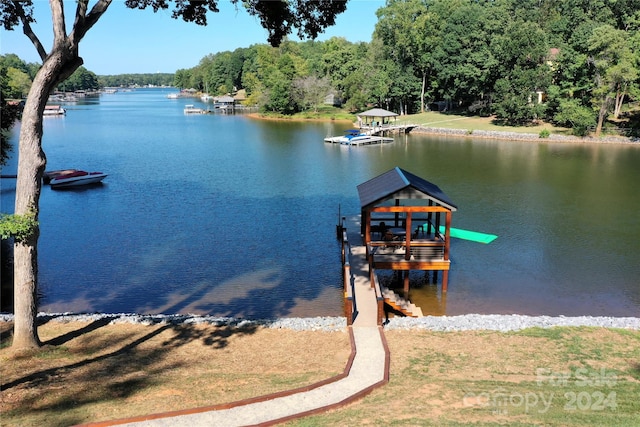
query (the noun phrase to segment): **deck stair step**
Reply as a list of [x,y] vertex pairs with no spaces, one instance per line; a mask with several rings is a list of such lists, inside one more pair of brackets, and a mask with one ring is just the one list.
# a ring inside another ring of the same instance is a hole
[[395,309],[410,317],[423,317],[423,314],[421,308],[407,300],[388,288],[383,286],[381,286],[382,295],[386,303]]

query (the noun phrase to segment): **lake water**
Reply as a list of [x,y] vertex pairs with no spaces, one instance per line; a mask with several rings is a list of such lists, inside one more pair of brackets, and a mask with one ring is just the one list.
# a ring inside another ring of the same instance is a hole
[[[350,124],[339,123],[261,121],[241,115],[184,115],[184,104],[200,104],[194,99],[167,100],[168,90],[147,89],[116,93],[67,107],[67,117],[45,118],[43,144],[48,160],[47,169],[76,168],[109,173],[102,186],[57,192],[45,185],[40,202],[39,274],[42,311],[166,313],[186,313],[257,318],[342,315],[342,295],[339,248],[334,231],[339,216],[360,213],[356,185],[398,166],[437,184],[458,207],[452,226],[499,235],[489,246],[453,238],[451,246],[452,263],[447,296],[426,282],[412,289],[411,298],[428,314],[497,313],[632,316],[640,316],[640,191],[640,147],[542,143],[443,138],[414,134],[398,136],[393,144],[352,148],[323,142],[324,136],[341,134]],[[2,179],[2,212],[11,212],[15,195],[15,181]],[[16,158],[2,172],[15,173]]]

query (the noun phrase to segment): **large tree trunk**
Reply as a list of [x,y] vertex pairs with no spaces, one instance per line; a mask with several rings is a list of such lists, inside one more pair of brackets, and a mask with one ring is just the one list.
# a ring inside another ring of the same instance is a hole
[[[83,62],[78,53],[79,42],[107,9],[112,0],[98,0],[87,15],[88,0],[77,1],[74,26],[70,34],[66,34],[63,0],[49,0],[52,16],[54,39],[53,48],[48,55],[33,31],[19,2],[14,2],[14,7],[21,17],[24,33],[31,40],[43,61],[43,65],[35,76],[24,107],[19,142],[16,193],[15,214],[22,215],[33,213],[37,222],[39,215],[39,199],[42,187],[42,178],[46,163],[46,158],[42,149],[43,113],[49,94],[57,84],[68,78]],[[17,349],[38,347],[40,343],[37,332],[37,304],[38,270],[37,247],[40,228],[36,227],[31,236],[14,244],[14,334],[12,348]]]
[[426,82],[427,76],[426,72],[423,71],[422,76],[422,83],[420,99],[421,99],[420,104],[421,102],[421,113],[425,113],[425,96]]
[[[50,92],[60,80],[64,80],[82,63],[80,58],[65,49],[50,54],[36,75],[26,101],[20,131],[16,191],[15,214],[24,215],[33,212],[37,221],[39,216],[39,202],[42,186],[42,178],[46,163],[46,157],[42,147],[43,121],[42,114]],[[36,328],[38,273],[37,247],[39,230],[37,226],[30,238],[14,243],[14,308],[15,312],[14,333],[12,347],[16,349],[39,347],[40,343]]]
[[618,119],[621,113],[623,102],[625,98],[625,93],[623,92],[617,92],[616,95],[614,106],[614,111],[613,115],[615,119]]
[[[46,163],[46,158],[41,148],[42,132],[42,113],[48,97],[48,90],[51,84],[47,82],[48,74],[44,65],[35,78],[28,95],[23,113],[19,141],[18,168],[15,209],[15,214],[24,215],[33,210],[37,221],[39,212],[39,201],[42,185],[42,177]],[[40,230],[37,228],[27,240],[14,243],[14,301],[15,319],[13,343],[13,348],[25,348],[36,347],[40,345],[36,327],[37,301],[37,243]]]
[[601,107],[598,114],[598,118],[597,125],[595,131],[595,137],[599,137],[601,133],[603,127],[604,121],[608,115],[611,101],[611,98],[608,96],[606,96],[602,103]]

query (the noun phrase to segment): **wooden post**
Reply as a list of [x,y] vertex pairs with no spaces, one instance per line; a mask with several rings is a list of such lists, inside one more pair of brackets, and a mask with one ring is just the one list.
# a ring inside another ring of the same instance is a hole
[[411,256],[411,242],[412,232],[411,234],[412,226],[412,215],[410,211],[409,213],[408,211],[406,220],[405,237],[405,260],[410,260]]
[[406,299],[408,299],[409,295],[409,271],[403,271],[400,273],[402,273],[404,281],[403,285],[404,297]]
[[[399,216],[399,212],[395,212],[394,215],[394,227],[398,227]],[[395,199],[395,206],[400,206],[400,201],[399,199]]]
[[364,232],[364,242],[365,246],[370,242],[371,224],[371,213],[368,209],[364,211],[364,216],[361,215],[361,219],[365,222],[362,224]]
[[451,210],[446,213],[445,224],[445,245],[444,258],[445,260],[449,260],[450,243],[450,230],[451,224],[452,214]]
[[445,293],[447,292],[448,280],[448,270],[443,270],[443,279],[442,292]]
[[350,276],[351,278],[350,265],[346,263],[343,267],[343,274],[344,296],[344,306],[345,316],[347,321],[347,325],[352,325],[353,321],[353,296],[350,290]]
[[[431,211],[429,211],[427,215],[427,218],[428,224],[426,233],[428,238],[431,234],[432,225],[433,217],[433,212]],[[433,206],[433,201],[431,200],[430,199],[428,205],[431,206]]]

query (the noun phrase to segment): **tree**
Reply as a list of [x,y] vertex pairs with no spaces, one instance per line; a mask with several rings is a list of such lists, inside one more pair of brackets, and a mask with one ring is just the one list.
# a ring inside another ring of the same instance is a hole
[[28,74],[16,68],[11,67],[7,69],[7,75],[8,83],[10,90],[10,94],[12,98],[23,99],[29,91],[32,83],[30,78],[29,78]]
[[9,142],[10,131],[14,123],[19,118],[20,110],[19,105],[7,103],[7,99],[13,97],[10,96],[11,90],[9,84],[9,80],[7,76],[8,72],[7,68],[4,65],[0,64],[0,111],[1,115],[0,122],[0,165],[4,165],[9,156],[9,154],[13,148]]
[[318,111],[318,107],[322,105],[327,96],[334,92],[329,81],[326,77],[319,79],[314,76],[306,76],[308,77],[298,78],[293,81],[294,90],[296,102],[305,109],[313,109],[314,113]]
[[[424,102],[424,90],[430,59],[425,57],[425,53],[430,52],[427,40],[433,35],[424,30],[426,20],[423,16],[428,14],[426,5],[421,0],[394,0],[387,3],[387,6],[378,10],[377,15],[379,20],[375,29],[375,37],[380,40],[386,57],[393,61],[398,72],[392,85],[394,97],[403,106],[408,94],[404,91],[413,86],[405,83],[412,78],[414,69],[419,68],[422,72],[421,110],[423,110]],[[398,81],[401,76],[403,81]]]
[[590,128],[594,126],[595,120],[593,110],[580,104],[577,100],[562,100],[554,117],[555,122],[561,125],[566,125],[572,128],[573,134],[577,136],[584,136],[588,135]]
[[264,93],[268,95],[268,99],[263,107],[266,111],[270,111],[285,114],[292,114],[298,111],[298,106],[294,98],[292,90],[293,86],[293,80],[297,77],[294,62],[290,54],[286,53],[279,56],[275,64],[269,68],[268,78],[265,82],[266,91]]
[[99,89],[98,77],[94,73],[89,71],[84,67],[81,66],[67,79],[58,86],[58,90],[66,92],[72,92],[78,90],[95,90]]
[[546,39],[546,35],[536,22],[515,22],[506,29],[505,33],[498,43],[499,47],[497,56],[501,64],[501,78],[495,83],[496,100],[494,104],[495,112],[498,118],[510,124],[526,124],[542,117],[543,107],[537,101],[537,91],[545,92],[551,81],[551,70],[546,63],[549,50]]
[[[33,213],[34,221],[32,232],[14,244],[14,263],[15,315],[13,347],[17,349],[36,348],[41,344],[36,329],[38,269],[37,246],[39,234],[38,219],[42,179],[46,164],[46,157],[42,148],[43,120],[43,111],[50,92],[60,83],[73,74],[84,62],[79,54],[79,45],[86,34],[100,19],[110,6],[112,0],[97,0],[90,8],[90,0],[76,0],[74,22],[68,34],[65,19],[63,0],[50,0],[53,32],[53,45],[48,53],[32,29],[34,0],[5,0],[0,3],[0,23],[7,31],[19,26],[33,44],[43,62],[33,81],[23,112],[19,146],[18,175],[16,187],[15,215],[24,215]],[[321,31],[335,23],[335,17],[346,9],[346,1],[321,0],[312,2],[266,1],[246,1],[232,0],[232,3],[244,5],[249,14],[257,17],[268,32],[268,41],[275,46],[296,27],[299,36],[316,37]],[[172,17],[200,25],[207,25],[207,12],[217,12],[218,0],[189,1],[175,0]],[[145,9],[150,6],[155,11],[169,9],[169,0],[126,0],[125,4],[129,8]]]
[[638,73],[633,64],[633,56],[625,32],[614,28],[608,24],[595,28],[589,42],[590,50],[592,54],[591,61],[595,70],[595,87],[593,91],[594,101],[593,99],[594,109],[598,110],[598,119],[595,132],[596,138],[600,135],[604,121],[610,112],[612,105],[619,108],[628,90],[629,84],[638,79]]
[[176,71],[173,84],[177,87],[183,89],[184,89],[188,88],[188,84],[190,79],[190,74],[191,76],[190,70],[182,69]]
[[31,85],[32,80],[35,75],[33,69],[37,70],[39,67],[35,64],[27,64],[15,54],[0,55],[0,68],[4,70],[6,74],[3,77],[2,83],[3,87],[3,96],[7,99],[20,99],[26,96]]

